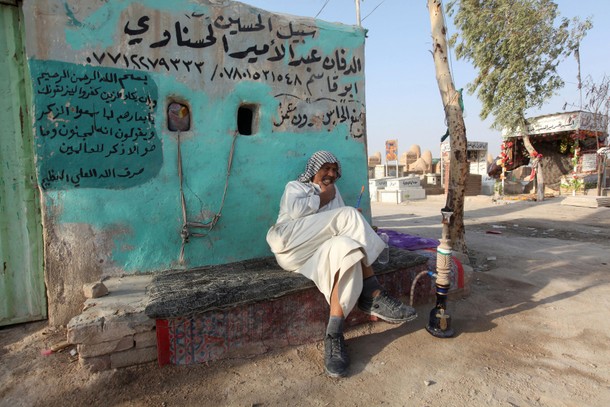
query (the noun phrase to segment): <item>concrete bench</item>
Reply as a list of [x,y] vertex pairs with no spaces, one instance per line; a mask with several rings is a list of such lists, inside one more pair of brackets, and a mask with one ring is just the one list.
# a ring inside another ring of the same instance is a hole
[[[286,346],[304,344],[322,339],[328,318],[328,306],[324,298],[311,281],[298,274],[282,270],[272,257],[223,265],[211,266],[188,270],[167,271],[154,275],[148,289],[148,304],[145,309],[146,316],[156,321],[158,361],[160,365],[170,364],[183,365],[202,363],[224,358],[250,356]],[[373,264],[380,281],[392,295],[404,299],[409,295],[412,282],[416,275],[428,268],[428,258],[406,250],[391,248],[390,263],[383,265]],[[433,298],[429,277],[420,279],[421,289],[416,290],[417,297],[413,303],[423,303]],[[376,319],[354,309],[346,319],[347,325],[353,325]]]
[[[210,266],[187,270],[169,270],[150,275],[134,275],[110,278],[104,282],[110,292],[106,297],[87,299],[82,313],[71,320],[68,326],[68,342],[77,345],[80,364],[92,371],[118,368],[156,361],[161,365],[202,363],[224,358],[257,355],[272,349],[318,341],[323,338],[328,316],[328,304],[312,282],[299,274],[283,271],[272,257],[216,266]],[[380,281],[391,294],[407,302],[413,280],[422,271],[435,269],[435,250],[419,250],[414,252],[390,247],[390,263],[385,265],[373,264]],[[413,304],[420,305],[435,300],[435,290],[429,275],[418,280],[414,293]],[[467,294],[469,272],[465,273],[460,263],[455,260],[450,297]],[[356,309],[345,319],[348,326],[376,320]]]

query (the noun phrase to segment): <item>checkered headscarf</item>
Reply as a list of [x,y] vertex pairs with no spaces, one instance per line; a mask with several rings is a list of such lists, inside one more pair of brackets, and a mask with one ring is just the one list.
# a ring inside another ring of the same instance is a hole
[[331,153],[327,151],[318,151],[312,155],[309,159],[307,163],[306,168],[304,173],[300,174],[297,180],[304,183],[310,182],[315,175],[325,163],[337,163],[337,179],[341,177],[341,165],[338,159]]

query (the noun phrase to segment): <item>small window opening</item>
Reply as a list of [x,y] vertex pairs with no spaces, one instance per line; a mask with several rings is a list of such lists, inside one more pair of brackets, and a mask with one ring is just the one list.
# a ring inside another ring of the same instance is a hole
[[244,135],[251,135],[257,132],[257,124],[258,106],[251,104],[244,104],[239,106],[237,114],[237,125],[239,134]]
[[168,107],[167,112],[168,121],[167,119],[168,129],[171,131],[186,131],[190,130],[190,112],[188,106],[184,104],[176,102],[171,102]]

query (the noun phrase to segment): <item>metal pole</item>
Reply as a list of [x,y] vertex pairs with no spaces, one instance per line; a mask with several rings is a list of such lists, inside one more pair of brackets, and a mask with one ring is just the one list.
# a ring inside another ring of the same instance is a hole
[[578,67],[577,76],[579,93],[580,99],[579,109],[581,112],[583,107],[582,92],[581,72],[580,55],[579,50],[579,46],[575,49],[575,54],[577,62],[577,69]]
[[361,26],[361,22],[360,5],[360,0],[355,0],[356,10],[357,25],[360,26]]

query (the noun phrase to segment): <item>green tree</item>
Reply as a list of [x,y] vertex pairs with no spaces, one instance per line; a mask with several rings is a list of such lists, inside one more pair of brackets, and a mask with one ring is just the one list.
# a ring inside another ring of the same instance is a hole
[[[551,0],[451,0],[447,5],[448,14],[452,16],[459,33],[452,36],[449,43],[454,46],[457,58],[470,61],[478,71],[476,78],[466,87],[470,94],[476,93],[482,104],[480,118],[485,119],[491,114],[494,118],[492,127],[498,130],[505,129],[512,133],[526,130],[525,114],[529,108],[539,108],[565,84],[557,72],[557,67],[562,60],[577,52],[581,41],[592,26],[590,17],[583,22],[576,18],[571,21],[560,17],[557,5]],[[537,170],[539,199],[543,197],[544,185],[541,168]],[[522,134],[531,158],[536,155],[527,134]]]

